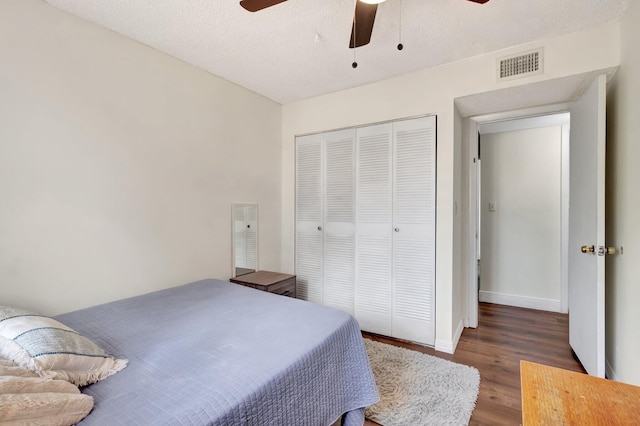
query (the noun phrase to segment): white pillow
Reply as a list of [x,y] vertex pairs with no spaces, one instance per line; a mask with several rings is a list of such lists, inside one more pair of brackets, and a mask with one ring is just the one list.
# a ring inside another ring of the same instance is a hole
[[0,306],[0,356],[10,360],[37,373],[42,377],[65,380],[79,386],[91,384],[110,376],[126,367],[128,361],[111,357],[92,341],[54,319],[19,309],[4,306]]
[[0,426],[34,425],[43,426],[66,426],[76,424],[90,413],[94,404],[92,396],[81,394],[44,392],[46,393],[0,394]]
[[40,378],[32,372],[0,358],[0,426],[34,425],[43,426],[67,426],[78,422],[90,413],[94,403],[92,397],[80,393],[77,387],[66,381]]
[[78,387],[66,381],[62,380],[47,379],[38,377],[0,376],[0,395],[9,394],[47,393],[67,393],[80,394]]

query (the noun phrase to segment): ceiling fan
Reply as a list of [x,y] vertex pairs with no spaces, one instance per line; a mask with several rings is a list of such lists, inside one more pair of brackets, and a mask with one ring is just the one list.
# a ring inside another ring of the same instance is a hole
[[[359,47],[368,44],[370,41],[376,14],[378,5],[386,0],[357,0],[355,10],[349,46],[350,48]],[[288,0],[243,0],[239,2],[243,8],[251,12],[255,12],[281,3]],[[466,0],[477,3],[484,4],[490,0]]]

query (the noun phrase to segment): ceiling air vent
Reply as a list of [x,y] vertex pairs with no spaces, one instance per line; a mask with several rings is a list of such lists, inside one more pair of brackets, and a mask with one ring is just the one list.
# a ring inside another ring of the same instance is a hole
[[538,49],[514,56],[511,56],[498,59],[497,66],[497,80],[502,81],[534,75],[543,73],[543,48]]

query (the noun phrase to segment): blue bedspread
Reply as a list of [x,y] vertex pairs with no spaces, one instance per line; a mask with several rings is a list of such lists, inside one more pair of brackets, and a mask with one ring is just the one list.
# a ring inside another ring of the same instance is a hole
[[129,359],[129,367],[103,381],[84,388],[83,393],[94,396],[95,408],[81,424],[94,425],[312,425],[327,426],[346,413],[345,425],[363,425],[365,407],[378,401],[378,395],[357,322],[346,313],[312,303],[274,295],[218,280],[205,280],[181,286],[61,315],[56,318],[91,339],[115,356]]

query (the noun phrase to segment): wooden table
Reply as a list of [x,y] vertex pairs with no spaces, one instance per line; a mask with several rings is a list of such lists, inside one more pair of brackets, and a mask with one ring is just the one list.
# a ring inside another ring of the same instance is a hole
[[267,271],[259,271],[249,274],[243,275],[230,279],[231,282],[263,291],[296,298],[296,276],[282,273]]
[[584,374],[524,361],[520,361],[521,377],[523,426],[540,425],[640,425],[640,387],[595,377]]

